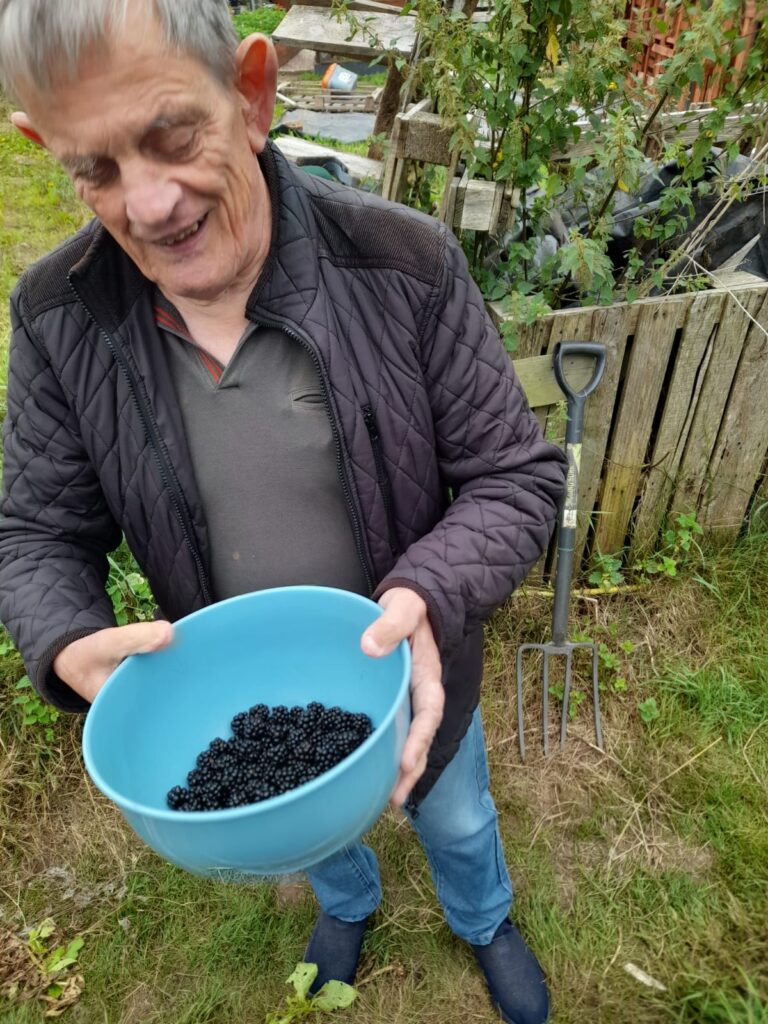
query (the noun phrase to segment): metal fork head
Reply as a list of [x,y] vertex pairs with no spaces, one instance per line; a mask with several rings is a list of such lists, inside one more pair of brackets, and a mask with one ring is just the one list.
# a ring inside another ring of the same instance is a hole
[[522,694],[523,686],[523,655],[529,651],[540,651],[543,655],[542,678],[542,738],[545,757],[549,754],[549,663],[551,656],[565,656],[565,671],[560,729],[560,750],[564,748],[565,744],[572,677],[572,655],[574,650],[589,649],[592,653],[592,682],[595,735],[598,748],[602,749],[603,745],[600,710],[598,671],[599,663],[597,646],[591,642],[584,642],[557,644],[550,642],[541,644],[533,643],[520,645],[517,650],[516,665],[518,731],[521,760],[525,760],[525,749]]

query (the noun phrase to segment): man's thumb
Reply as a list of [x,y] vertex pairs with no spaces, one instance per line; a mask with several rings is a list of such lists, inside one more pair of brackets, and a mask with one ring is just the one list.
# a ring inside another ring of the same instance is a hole
[[405,616],[400,609],[386,609],[380,617],[366,629],[361,639],[361,647],[364,653],[373,657],[379,657],[389,653],[404,639],[410,636],[416,625]]
[[135,623],[115,628],[115,641],[114,656],[120,660],[133,654],[148,653],[158,650],[168,645],[172,638],[173,632],[171,624],[165,621]]

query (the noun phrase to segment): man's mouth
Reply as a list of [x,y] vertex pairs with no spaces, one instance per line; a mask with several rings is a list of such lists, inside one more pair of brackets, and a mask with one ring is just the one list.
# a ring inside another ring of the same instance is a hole
[[203,217],[196,221],[191,225],[174,235],[158,240],[158,244],[169,247],[179,244],[198,232],[205,221],[207,216],[207,212]]

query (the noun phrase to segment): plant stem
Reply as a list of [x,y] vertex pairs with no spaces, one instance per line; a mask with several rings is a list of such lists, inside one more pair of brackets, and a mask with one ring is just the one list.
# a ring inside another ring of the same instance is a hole
[[[617,176],[602,203],[594,219],[591,220],[586,232],[586,237],[591,238],[600,221],[606,212],[619,186],[620,178]],[[656,119],[669,96],[668,91],[664,91],[661,95],[652,111],[641,132],[639,142],[642,142]]]

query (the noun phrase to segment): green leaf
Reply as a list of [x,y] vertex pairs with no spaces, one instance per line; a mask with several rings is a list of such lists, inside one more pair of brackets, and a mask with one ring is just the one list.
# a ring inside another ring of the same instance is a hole
[[298,964],[293,972],[287,980],[287,984],[292,984],[296,993],[301,999],[306,999],[309,989],[317,976],[318,968],[316,964],[303,962]]
[[703,87],[704,83],[705,74],[703,66],[700,64],[692,64],[688,70],[688,75],[690,80],[701,87]]
[[320,991],[312,1001],[313,1008],[329,1011],[348,1007],[356,999],[357,993],[353,987],[342,982],[333,980],[325,983]]
[[647,724],[649,724],[661,715],[654,697],[650,697],[638,705],[638,710],[643,721]]
[[51,974],[61,971],[77,962],[79,952],[85,942],[81,937],[77,937],[70,942],[66,947],[60,946],[55,949],[46,960],[45,967],[46,971]]

